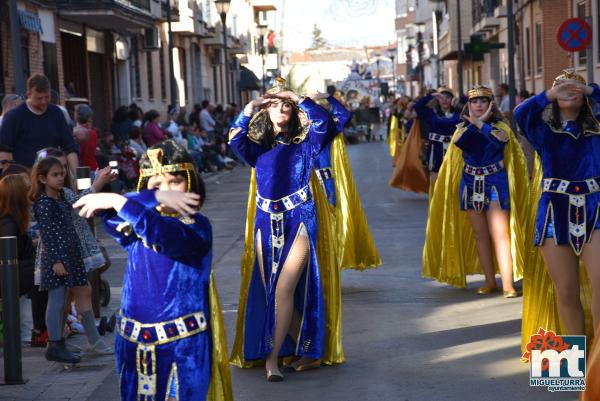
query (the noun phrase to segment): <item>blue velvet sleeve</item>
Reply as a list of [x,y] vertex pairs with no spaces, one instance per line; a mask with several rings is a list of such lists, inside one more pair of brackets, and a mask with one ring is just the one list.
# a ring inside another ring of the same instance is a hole
[[541,154],[544,145],[547,133],[547,125],[542,119],[542,114],[544,109],[550,102],[546,96],[546,91],[544,91],[539,94],[527,99],[523,102],[515,109],[514,114],[515,119],[517,122],[524,135],[537,152]]
[[490,124],[484,123],[480,131],[474,124],[469,124],[466,129],[454,143],[455,145],[464,150],[468,150],[471,149],[476,150],[477,147],[480,147],[480,143],[476,139],[484,138],[493,146],[496,148],[501,149],[504,144],[492,134],[493,128]]
[[351,117],[352,113],[346,109],[346,107],[342,104],[334,97],[328,97],[328,101],[331,107],[331,114],[335,117],[336,133],[342,132],[344,127]]
[[426,105],[434,98],[430,94],[421,98],[413,104],[413,109],[421,119],[431,122],[435,116],[434,111]]
[[254,167],[259,156],[267,150],[261,145],[253,141],[247,136],[249,124],[251,120],[251,117],[246,116],[242,111],[230,129],[229,138],[229,143],[234,152],[247,163],[253,167]]
[[116,215],[132,225],[134,233],[156,251],[166,255],[172,259],[177,260],[184,258],[203,256],[212,249],[212,228],[207,218],[199,214],[193,215],[194,224],[186,224],[178,219],[166,216],[162,216],[153,208],[147,208],[141,203],[133,199],[129,199]]
[[330,142],[331,142],[338,133],[336,130],[328,130],[329,126],[330,116],[328,112],[309,98],[305,98],[299,103],[299,108],[306,113],[311,123],[309,134],[309,140],[312,146],[314,155],[318,154]]
[[[122,247],[127,248],[127,246],[139,239],[137,236],[133,235],[132,226],[122,218],[118,216],[114,210],[106,211],[101,214],[105,227],[107,233],[113,237]],[[132,199],[142,204],[146,208],[156,208],[159,204],[155,196],[155,190],[145,190],[140,192],[130,192],[123,195],[128,199]]]
[[66,231],[61,223],[65,218],[61,212],[59,207],[56,202],[48,198],[42,198],[34,203],[34,214],[40,229],[42,239],[45,249],[52,264],[60,262],[64,263],[67,259],[68,246],[69,242],[65,236]]

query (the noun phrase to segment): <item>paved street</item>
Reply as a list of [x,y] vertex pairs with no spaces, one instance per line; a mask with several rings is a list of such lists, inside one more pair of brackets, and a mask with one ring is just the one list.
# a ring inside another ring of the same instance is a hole
[[[384,263],[378,270],[363,272],[348,271],[343,273],[344,345],[347,361],[344,365],[288,375],[283,383],[266,383],[262,369],[243,370],[232,368],[235,398],[239,401],[362,400],[436,401],[441,400],[576,400],[574,393],[550,393],[543,389],[530,389],[528,367],[519,361],[520,351],[519,342],[521,310],[521,299],[506,300],[500,296],[485,298],[475,296],[475,288],[483,281],[481,277],[472,277],[466,290],[451,288],[420,278],[420,263],[427,208],[427,197],[398,191],[387,186],[391,170],[386,144],[378,142],[361,144],[349,147],[354,172],[371,228]],[[239,263],[242,250],[249,169],[237,168],[231,172],[216,176],[208,182],[208,200],[204,210],[214,224],[215,242],[215,271],[228,331],[229,343],[233,342],[239,286]],[[42,351],[26,349],[24,359],[24,376],[30,380],[25,386],[0,387],[0,400],[74,400],[111,401],[119,399],[111,357],[91,362],[86,360],[81,367],[67,373],[57,364],[45,362],[40,356]],[[113,267],[104,275],[113,287],[112,309],[118,308],[119,287],[126,255],[113,243],[106,241],[113,259]]]

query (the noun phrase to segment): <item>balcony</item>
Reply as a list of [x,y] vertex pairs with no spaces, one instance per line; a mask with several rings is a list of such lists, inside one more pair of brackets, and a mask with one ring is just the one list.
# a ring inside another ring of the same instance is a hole
[[155,25],[158,15],[153,14],[152,4],[151,0],[57,0],[56,2],[59,14],[62,18],[76,22],[88,25],[97,29],[124,29],[149,28]]
[[472,0],[473,34],[484,34],[487,32],[500,28],[500,16],[496,9],[501,6],[501,0]]
[[264,11],[276,11],[279,1],[277,0],[251,0],[251,4],[255,11],[259,12]]

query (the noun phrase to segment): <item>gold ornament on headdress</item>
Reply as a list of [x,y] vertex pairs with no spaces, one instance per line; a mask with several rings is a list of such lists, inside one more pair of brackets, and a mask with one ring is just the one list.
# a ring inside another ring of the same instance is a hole
[[444,86],[440,86],[437,90],[437,93],[447,93],[451,95],[452,96],[454,96],[454,94],[453,90],[448,87]]
[[191,188],[191,176],[190,172],[195,170],[195,167],[193,163],[180,163],[165,165],[162,164],[164,154],[163,149],[159,148],[155,149],[148,149],[147,154],[152,167],[151,168],[141,169],[137,187],[138,192],[142,189],[141,187],[143,179],[146,178],[167,173],[181,172],[185,171],[187,176],[188,186],[188,192]]
[[469,100],[480,97],[484,97],[486,98],[493,99],[493,93],[491,89],[485,86],[479,85],[468,91],[467,95]]
[[277,93],[285,91],[290,90],[290,88],[286,86],[286,81],[284,78],[280,77],[276,77],[275,80],[275,86],[267,90],[267,94],[277,94]]
[[573,80],[583,84],[583,86],[587,84],[585,79],[580,75],[571,70],[566,69],[562,71],[560,75],[559,75],[554,79],[552,87],[556,85],[561,81],[569,80]]

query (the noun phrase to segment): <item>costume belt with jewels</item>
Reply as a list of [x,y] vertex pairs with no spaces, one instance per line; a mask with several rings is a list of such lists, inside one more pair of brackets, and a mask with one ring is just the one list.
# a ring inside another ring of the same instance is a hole
[[448,149],[452,138],[452,135],[443,135],[431,132],[429,134],[429,140],[433,142],[438,142],[442,144],[443,150],[442,156],[444,156]]
[[568,213],[569,221],[569,240],[577,255],[581,253],[587,236],[586,219],[586,196],[593,193],[600,192],[600,176],[580,181],[571,181],[554,178],[545,178],[543,181],[543,192],[562,194],[569,197],[569,209]]
[[322,185],[324,181],[333,178],[333,171],[331,167],[324,167],[326,168],[317,169],[316,172],[318,178]]
[[281,259],[285,242],[284,227],[284,212],[289,211],[311,199],[311,194],[308,185],[291,194],[277,200],[272,200],[262,197],[258,192],[256,196],[256,204],[259,209],[270,214],[271,226],[271,235],[273,247],[273,255],[271,271],[271,280],[275,279]]
[[477,167],[464,163],[463,171],[468,174],[474,176],[472,201],[474,208],[477,212],[481,212],[485,206],[485,177],[497,173],[505,168],[503,160],[481,167]]
[[157,377],[156,356],[156,346],[161,345],[192,336],[206,330],[208,326],[204,313],[202,311],[187,315],[168,321],[148,324],[144,324],[130,318],[123,316],[119,312],[117,329],[120,336],[129,341],[137,344],[136,357],[136,366],[138,382],[138,395],[153,400],[156,395]]

